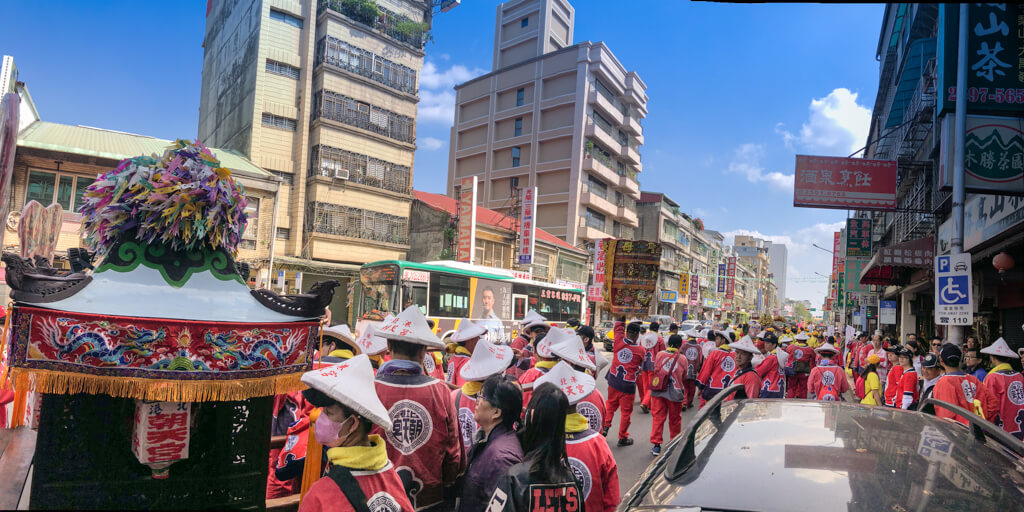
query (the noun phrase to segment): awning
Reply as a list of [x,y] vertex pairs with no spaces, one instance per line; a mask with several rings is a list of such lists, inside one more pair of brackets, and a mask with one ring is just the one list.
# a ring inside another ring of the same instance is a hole
[[927,237],[881,248],[875,254],[859,276],[859,282],[863,285],[892,285],[897,284],[896,279],[897,270],[903,268],[929,268],[933,267],[934,237]]

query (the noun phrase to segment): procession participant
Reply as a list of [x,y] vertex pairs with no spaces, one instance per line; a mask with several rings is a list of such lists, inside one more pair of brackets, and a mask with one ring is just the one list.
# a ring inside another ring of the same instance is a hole
[[938,381],[940,377],[945,373],[937,355],[932,352],[928,352],[922,359],[921,363],[922,371],[921,373],[922,377],[920,397],[918,401],[919,407],[927,398],[931,397],[934,390],[934,386]]
[[680,333],[679,332],[679,328],[678,324],[673,322],[669,324],[668,332],[669,336],[676,334],[682,334]]
[[533,366],[533,346],[536,342],[535,337],[539,334],[546,331],[551,327],[547,323],[547,319],[535,311],[531,309],[527,313],[521,322],[518,336],[510,344],[514,350],[517,359],[513,366],[506,372],[518,378]]
[[814,351],[805,343],[809,336],[805,333],[801,332],[794,337],[795,342],[787,348],[788,359],[792,361],[792,375],[787,376],[787,398],[796,398],[803,399],[807,398],[807,383],[810,372],[814,364]]
[[916,371],[913,366],[913,360],[914,352],[911,348],[904,346],[898,353],[898,361],[902,369],[901,376],[897,392],[896,407],[907,410],[915,410],[918,402],[919,389],[918,376]]
[[899,363],[899,355],[902,351],[903,347],[896,345],[884,347],[890,368],[886,375],[883,396],[885,406],[892,407],[898,407],[897,402],[899,400],[898,393],[902,376],[904,369]]
[[[356,340],[356,345],[361,353],[367,355],[370,360],[375,372],[385,360],[384,354],[387,350],[387,340],[381,337],[376,334],[377,327],[369,323]],[[387,322],[390,318],[385,319]]]
[[726,398],[727,401],[746,398],[751,399],[760,398],[761,380],[751,363],[753,356],[759,352],[759,351],[749,336],[745,336],[738,341],[728,345],[734,352],[736,368],[736,373],[730,385],[740,384],[745,388]]
[[637,382],[637,393],[641,403],[641,412],[645,414],[650,413],[650,403],[649,384],[654,372],[654,357],[662,350],[664,350],[664,342],[658,333],[660,326],[657,322],[652,322],[650,331],[641,335],[640,342],[645,351],[641,368],[640,378]]
[[709,335],[714,337],[719,346],[706,357],[697,379],[697,385],[701,391],[701,407],[723,389],[729,386],[737,370],[733,352],[729,349],[728,344],[734,341],[732,329],[724,331],[717,331]]
[[986,368],[984,357],[979,348],[964,348],[964,372],[973,375],[983,383],[989,372]]
[[322,409],[313,427],[317,441],[327,448],[326,455],[330,464],[327,476],[314,483],[302,500],[299,508],[300,512],[376,510],[411,512],[415,510],[407,497],[401,480],[389,458],[384,438],[370,432],[375,427],[389,433],[393,426],[387,410],[376,394],[372,367],[367,356],[359,355],[339,364],[305,373],[300,380],[311,388],[303,390],[303,395],[309,403]]
[[640,322],[632,322],[626,327],[624,316],[615,321],[613,332],[614,340],[613,350],[614,356],[610,369],[605,377],[608,383],[607,412],[601,432],[606,437],[616,411],[621,408],[622,415],[620,420],[618,446],[628,446],[633,444],[633,440],[628,436],[636,389],[636,382],[645,350],[638,344],[641,328]]
[[683,410],[687,410],[692,407],[696,395],[697,381],[697,377],[701,370],[704,359],[701,347],[698,341],[700,335],[692,328],[683,333],[686,337],[686,341],[679,350],[683,353],[687,360],[687,367],[683,383],[686,399]]
[[[428,348],[424,358],[423,363],[425,374],[442,381],[445,381],[446,372],[444,366],[444,351]],[[435,323],[432,319],[427,319],[427,323],[432,333],[436,334],[435,327]]]
[[596,369],[593,374],[596,379],[601,371],[611,363],[595,348],[594,339],[596,335],[592,326],[584,325],[576,330],[584,344],[586,351],[595,365]]
[[650,439],[652,446],[651,454],[655,456],[660,455],[665,421],[668,420],[670,439],[674,438],[681,432],[681,421],[682,407],[687,398],[684,387],[684,380],[690,366],[688,360],[680,350],[682,343],[682,337],[678,335],[670,335],[666,350],[659,352],[654,363],[656,370],[651,382],[652,406],[653,418]]
[[861,359],[862,364],[870,354],[875,354],[880,359],[876,370],[881,382],[886,382],[887,374],[891,366],[885,352],[885,346],[878,330],[876,334],[871,337],[871,341],[861,348]]
[[386,431],[388,441],[388,454],[396,466],[410,500],[417,510],[451,509],[445,506],[446,491],[463,471],[465,464],[461,435],[453,400],[447,385],[424,374],[422,363],[426,349],[430,347],[441,349],[444,345],[429,329],[421,311],[415,306],[410,306],[389,322],[381,325],[377,334],[387,339],[392,359],[381,366],[376,375],[376,391],[394,423],[394,428]]
[[581,321],[577,318],[571,318],[566,321],[566,328],[576,331],[581,325]]
[[592,377],[571,367],[566,361],[559,363],[549,372],[535,382],[538,386],[548,383],[557,387],[568,398],[569,408],[565,423],[565,446],[567,461],[581,489],[584,507],[580,510],[606,512],[614,511],[620,499],[617,465],[606,441],[589,423],[578,410],[579,406],[585,403],[584,398],[596,392],[596,382]]
[[487,333],[487,328],[464,318],[460,323],[457,330],[450,338],[451,343],[446,346],[446,351],[452,354],[448,362],[446,381],[458,387],[462,386],[465,382],[459,371],[470,359],[478,342],[483,335]]
[[309,414],[315,408],[305,400],[299,391],[274,396],[271,437],[285,436],[285,443],[283,447],[270,449],[270,468],[269,468],[266,494],[268,499],[290,496],[300,492],[302,483],[299,478],[303,473],[309,424],[310,424]]
[[1021,423],[1024,419],[1024,377],[1012,369],[1010,362],[1018,357],[1012,350],[1001,336],[990,346],[980,351],[988,356],[993,367],[989,372],[982,384],[994,398],[985,411],[985,417],[1018,439],[1024,440],[1024,428]]
[[834,362],[839,352],[835,346],[829,343],[825,343],[814,350],[822,356],[821,363],[811,370],[808,381],[812,399],[820,401],[840,401],[845,393],[849,390],[849,383],[843,368]]
[[881,382],[877,373],[877,366],[880,361],[878,354],[868,354],[863,362],[867,365],[863,369],[862,373],[863,381],[863,397],[860,402],[862,404],[876,406],[882,404],[882,397]]
[[504,345],[496,345],[485,339],[480,339],[475,345],[472,357],[460,369],[460,376],[463,383],[459,389],[451,391],[456,410],[464,447],[467,452],[472,447],[475,435],[479,426],[474,418],[474,414],[477,406],[477,396],[485,380],[492,375],[504,372],[514,359],[511,347]]
[[[596,370],[596,366],[594,362],[586,352],[582,339],[571,331],[564,329],[552,329],[546,337],[553,355],[559,360],[572,366],[573,370],[580,372],[592,372]],[[600,431],[603,425],[603,419],[607,412],[605,402],[600,392],[595,389],[587,395],[582,397],[577,406],[578,412],[587,418],[590,428],[596,432]]]
[[766,354],[762,361],[755,368],[762,381],[762,387],[760,393],[760,398],[785,398],[786,383],[785,374],[785,367],[788,357],[786,351],[778,349],[778,340],[772,332],[767,332],[764,337]]
[[323,349],[319,361],[321,365],[335,364],[349,359],[360,353],[356,341],[347,324],[340,324],[323,328]]
[[[524,390],[524,403],[529,403],[532,393],[532,383],[541,376],[546,373],[557,364],[557,358],[551,353],[549,336],[553,334],[556,329],[561,330],[560,328],[552,328],[552,329],[537,333],[533,338],[534,348],[533,349],[535,364],[520,376],[519,381]],[[561,333],[555,333],[556,340]]]
[[[468,465],[465,475],[461,480],[460,500],[456,509],[460,512],[475,512],[484,510],[500,478],[508,468],[522,461],[523,452],[514,428],[522,413],[522,392],[514,377],[502,374],[496,374],[488,377],[478,395],[478,405],[474,412],[474,419],[480,427],[468,452]],[[466,367],[473,365],[472,360]]]
[[854,375],[859,377],[862,373],[864,365],[865,367],[867,363],[863,361],[862,356],[864,349],[869,343],[867,339],[869,337],[866,333],[858,331],[855,335],[856,341],[853,345],[853,353],[852,358],[853,368],[852,368]]
[[715,338],[715,331],[711,329],[705,329],[700,332],[698,340],[701,346],[702,356],[702,360],[706,361],[709,355],[718,347]]
[[[985,411],[993,411],[998,409],[998,401],[975,376],[966,374],[959,369],[962,357],[962,351],[958,346],[952,343],[944,343],[939,350],[939,361],[945,372],[935,384],[933,394],[935,398],[964,408],[975,413],[985,419]],[[967,419],[946,409],[936,406],[935,415],[939,417],[954,419],[965,425],[969,424]]]
[[511,467],[500,478],[488,505],[487,512],[563,512],[584,511],[582,486],[576,479],[574,472],[567,462],[565,433],[569,404],[567,395],[552,383],[542,383],[536,390],[527,407],[520,436],[522,448],[525,454],[522,462]]

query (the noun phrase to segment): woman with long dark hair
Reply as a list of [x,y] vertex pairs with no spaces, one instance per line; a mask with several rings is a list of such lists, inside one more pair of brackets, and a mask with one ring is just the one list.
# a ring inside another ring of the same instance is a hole
[[556,512],[584,511],[584,500],[581,490],[567,461],[565,443],[565,422],[569,409],[569,402],[565,394],[556,386],[550,383],[544,383],[534,389],[524,416],[523,426],[520,432],[520,440],[524,455],[522,462],[511,467],[499,480],[488,507],[488,511],[523,512],[537,510]]
[[476,407],[474,411],[474,418],[480,428],[476,433],[473,443],[468,449],[468,466],[463,481],[458,511],[474,512],[485,510],[489,499],[499,479],[508,468],[522,461],[523,453],[514,427],[522,412],[522,393],[513,377],[502,373],[488,377],[476,397]]

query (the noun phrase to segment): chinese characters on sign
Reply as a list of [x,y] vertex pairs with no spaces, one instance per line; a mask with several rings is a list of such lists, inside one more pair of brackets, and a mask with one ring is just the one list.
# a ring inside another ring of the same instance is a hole
[[190,414],[190,404],[178,402],[153,402],[136,400],[136,409],[133,428],[132,451],[142,464],[153,464],[188,459]]
[[969,195],[964,208],[964,250],[969,250],[994,237],[1024,222],[1024,197],[1013,197],[989,195]]
[[[1021,5],[1013,3],[973,3],[968,5],[968,63],[966,100],[968,113],[1019,113],[1024,100],[1024,13]],[[939,4],[938,80],[937,89],[943,92],[943,101],[940,107],[940,114],[953,113],[957,96],[956,81],[956,64],[958,52],[959,18],[959,4]]]
[[734,291],[736,271],[736,257],[729,257],[727,261],[726,272],[727,277],[726,282],[725,298],[727,299],[727,304],[730,304],[732,299],[734,298]]
[[797,155],[794,188],[794,206],[801,207],[871,210],[892,210],[896,208],[896,194],[897,162],[885,160],[870,160],[858,158],[846,158]]
[[970,253],[935,257],[935,321],[937,325],[953,325],[968,326],[973,324],[971,257]]
[[725,293],[725,281],[726,265],[723,263],[718,265],[717,289],[717,293],[721,294]]
[[[998,194],[1024,194],[1024,118],[1001,117],[969,115],[966,121],[964,165],[964,186],[968,191]],[[952,149],[954,141],[953,116],[947,115],[942,120],[943,143],[940,147],[939,169],[940,185],[943,189],[951,189],[955,153]],[[1024,112],[1024,103],[1017,107]]]
[[603,240],[598,240],[595,246],[595,259],[594,282],[596,284],[604,284],[606,271],[605,266],[605,260],[606,262]]
[[834,235],[833,251],[832,272],[832,280],[834,281],[837,277],[840,270],[839,268],[840,252],[840,248],[841,232],[835,232]]
[[689,299],[690,305],[695,306],[700,305],[700,294],[699,281],[698,276],[695,274],[690,277],[690,294]]
[[520,223],[520,243],[518,259],[518,264],[532,264],[535,245],[535,231],[536,203],[537,187],[527,187],[522,190],[522,211]]
[[847,219],[847,236],[846,255],[847,258],[870,258],[872,254],[871,248],[872,238],[872,223],[871,219]]
[[683,273],[680,277],[679,288],[679,294],[682,296],[689,294],[690,286],[690,274]]
[[459,194],[458,253],[458,261],[472,264],[475,254],[476,199],[478,182],[476,176],[462,178]]
[[603,300],[602,292],[603,286],[601,285],[590,285],[587,291],[588,301],[595,302],[602,302]]

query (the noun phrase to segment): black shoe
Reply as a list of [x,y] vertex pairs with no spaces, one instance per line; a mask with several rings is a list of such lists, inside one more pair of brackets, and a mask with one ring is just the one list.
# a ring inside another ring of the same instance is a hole
[[607,427],[601,429],[601,435],[605,437],[607,437],[607,436],[609,432],[609,428]]
[[659,456],[661,453],[661,445],[654,445],[652,448],[651,452],[652,456]]
[[628,438],[620,438],[618,441],[617,446],[621,447],[625,446],[629,446],[634,444],[634,441],[630,438],[626,437]]
[[651,411],[650,410],[647,406],[641,405],[640,409],[641,413],[646,414],[647,414]]

